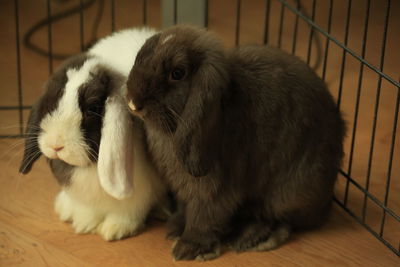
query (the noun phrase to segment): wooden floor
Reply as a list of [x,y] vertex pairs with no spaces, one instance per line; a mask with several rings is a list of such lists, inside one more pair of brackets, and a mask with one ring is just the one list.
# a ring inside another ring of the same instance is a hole
[[[116,242],[108,243],[95,235],[75,235],[70,225],[60,222],[53,210],[54,198],[59,189],[44,159],[40,160],[29,175],[23,176],[17,173],[22,154],[22,139],[0,139],[0,266],[181,266],[187,266],[188,262],[173,262],[170,254],[171,242],[166,240],[164,225],[159,222],[150,222],[146,230],[139,236]],[[261,253],[241,253],[225,252],[218,260],[200,264],[207,266],[400,266],[400,259],[352,218],[335,203],[330,221],[321,229],[293,236],[289,243],[274,251]],[[359,62],[347,54],[344,73],[340,71],[344,56],[341,49],[331,41],[327,55],[325,80],[336,99],[342,86],[341,109],[348,123],[349,130],[345,145],[346,153],[343,169],[351,175],[362,187],[366,186],[375,102],[379,77],[367,67],[363,69],[356,133],[353,128],[360,68]],[[396,213],[400,215],[400,126],[397,130],[398,137],[394,147],[392,171],[388,195],[386,191],[397,88],[384,80],[381,85],[380,103],[374,149],[370,172],[369,191],[379,200],[383,202],[387,194],[387,206]],[[14,0],[1,0],[0,8],[0,106],[14,106],[18,104],[16,62]],[[49,75],[48,59],[40,56],[27,49],[21,43],[21,81],[24,105],[31,105],[41,92],[43,83]],[[263,42],[265,9],[264,0],[247,0],[242,2],[240,33],[240,44]],[[227,46],[233,46],[235,42],[235,1],[231,0],[209,1],[209,28],[222,37]],[[400,56],[398,45],[400,41],[400,17],[394,15],[400,13],[400,2],[392,1],[385,59],[383,71],[392,78],[398,81]],[[373,0],[365,56],[366,60],[373,65],[379,66],[381,57],[381,44],[385,9],[382,0]],[[57,52],[77,53],[80,47],[79,34],[79,15],[53,25],[53,49]],[[309,29],[305,23],[299,22],[296,42],[293,40],[295,17],[286,10],[282,32],[281,47],[290,52],[296,43],[296,54],[306,60],[309,42]],[[353,0],[348,46],[358,55],[362,55],[362,47],[365,1]],[[142,20],[141,13],[141,1],[118,0],[115,7],[117,29],[140,24]],[[20,0],[20,39],[29,26],[46,15],[46,1]],[[336,0],[333,9],[332,35],[341,42],[345,41],[345,13],[347,0]],[[18,111],[0,109],[0,135],[18,134]],[[269,43],[278,46],[281,8],[276,1],[271,0]],[[395,247],[399,247],[400,233],[400,223],[386,215],[383,237]],[[347,206],[355,215],[361,216],[364,205],[364,194],[350,183]],[[382,210],[369,199],[366,206],[366,223],[379,233],[383,215]],[[149,0],[149,25],[160,27],[160,0]],[[328,14],[327,1],[319,1],[316,14],[316,22],[326,30]],[[110,33],[110,1],[106,1],[106,11],[99,32],[99,37]],[[85,11],[85,39],[88,39],[95,9]],[[346,181],[341,175],[336,186],[336,195],[339,200],[344,200]],[[52,11],[56,12],[80,1],[71,0],[65,4],[60,1],[53,1]],[[33,38],[42,47],[47,47],[46,28]],[[311,50],[310,63],[315,62],[316,54],[315,41]],[[312,1],[302,0],[303,5],[310,13]],[[316,70],[322,77],[324,66],[324,60]],[[325,52],[325,41],[320,34],[323,56]],[[55,68],[61,61],[53,60]],[[352,142],[355,146],[351,157]],[[28,116],[24,111],[24,122]]]
[[[109,243],[103,241],[98,235],[76,235],[70,225],[59,221],[53,210],[53,200],[59,188],[52,176],[46,163],[43,159],[35,166],[35,170],[28,177],[17,174],[19,155],[13,148],[10,152],[6,152],[16,140],[0,140],[0,148],[2,154],[0,165],[1,174],[0,181],[0,266],[12,266],[16,265],[35,266],[85,266],[89,265],[98,266],[187,266],[188,262],[173,262],[170,253],[172,242],[165,239],[165,230],[162,223],[149,223],[147,230],[138,236],[121,241]],[[261,253],[246,253],[238,254],[231,252],[226,252],[218,260],[200,264],[204,266],[361,266],[397,266],[400,262],[399,258],[358,224],[341,209],[335,205],[330,222],[321,229],[293,236],[289,243],[274,251]]]

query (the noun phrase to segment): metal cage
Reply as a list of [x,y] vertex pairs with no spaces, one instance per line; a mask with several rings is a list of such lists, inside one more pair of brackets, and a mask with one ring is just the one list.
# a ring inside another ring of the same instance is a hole
[[[14,0],[12,4],[14,23],[14,39],[2,40],[15,49],[15,68],[4,69],[15,77],[16,97],[13,103],[0,103],[2,122],[13,111],[18,124],[17,131],[9,133],[3,128],[0,138],[20,138],[24,136],[24,126],[31,103],[25,99],[27,83],[24,79],[28,70],[24,69],[25,58],[33,55],[22,51],[30,49],[44,56],[42,61],[47,61],[48,75],[65,55],[60,55],[55,49],[57,32],[55,28],[57,23],[68,16],[76,21],[74,42],[78,42],[76,53],[84,49],[97,38],[96,31],[103,26],[103,35],[123,27],[145,25],[160,27],[164,25],[188,22],[182,14],[200,14],[199,24],[217,32],[223,32],[227,44],[232,46],[248,43],[262,43],[279,47],[302,58],[313,67],[327,83],[348,123],[348,135],[345,147],[346,157],[338,179],[335,202],[396,254],[400,255],[399,233],[400,225],[400,200],[398,196],[400,187],[400,144],[397,138],[400,95],[399,73],[400,65],[398,46],[400,39],[400,5],[399,1],[383,0],[254,0],[250,1],[232,0],[215,1],[195,0],[190,2],[198,2],[196,8],[180,8],[185,0],[148,0],[132,1],[134,6],[127,17],[131,22],[119,23],[120,14],[127,12],[125,7],[118,8],[125,1],[105,0],[60,0],[32,1],[39,5],[44,17],[38,22],[27,26],[28,30],[21,28],[27,1]],[[41,31],[43,47],[39,47],[30,40],[37,31]],[[58,10],[64,1],[69,3],[69,8]],[[97,10],[89,14],[89,9]],[[93,21],[93,28],[88,27]]]

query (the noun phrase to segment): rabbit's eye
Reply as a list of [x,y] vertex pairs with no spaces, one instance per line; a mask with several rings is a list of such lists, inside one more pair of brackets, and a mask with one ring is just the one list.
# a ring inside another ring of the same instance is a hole
[[185,69],[180,68],[176,68],[172,70],[171,75],[171,79],[174,80],[181,80],[185,75],[186,74]]

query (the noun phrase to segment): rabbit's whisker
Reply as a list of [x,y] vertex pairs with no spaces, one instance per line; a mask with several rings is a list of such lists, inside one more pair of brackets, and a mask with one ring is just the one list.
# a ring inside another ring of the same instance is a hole
[[28,161],[26,165],[27,166],[31,165],[33,161],[34,161],[37,156],[41,154],[42,153],[38,150],[39,151],[36,151],[30,155],[28,157]]
[[173,109],[169,107],[167,107],[168,109],[175,118],[177,120],[179,120],[182,125],[187,129],[189,129],[189,126],[187,122]]
[[[0,126],[1,131],[2,130],[7,129],[14,129],[12,128],[19,129],[21,126],[18,124],[14,124],[16,125],[10,125]],[[29,128],[38,129],[40,130],[41,128],[39,126],[33,125],[29,125]],[[25,128],[25,127],[26,126],[22,127]]]
[[[17,141],[13,143],[2,153],[1,152],[0,158],[6,157],[4,156],[7,154],[13,149],[19,146],[24,144],[24,140],[21,140]],[[30,148],[34,147],[34,145],[32,144],[29,145],[25,147]],[[21,151],[16,151],[19,152]]]
[[104,117],[100,114],[92,111],[89,111],[88,114],[92,114],[99,117],[99,118],[103,118]]

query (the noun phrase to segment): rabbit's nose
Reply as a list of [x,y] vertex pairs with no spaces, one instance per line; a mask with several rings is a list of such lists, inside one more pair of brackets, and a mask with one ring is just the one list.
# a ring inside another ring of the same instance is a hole
[[58,147],[53,147],[53,150],[57,152],[61,151],[64,147],[65,146],[56,146]]
[[135,105],[131,99],[128,104],[128,105],[132,112],[133,111],[141,111],[143,109],[143,105],[139,104],[137,104]]

